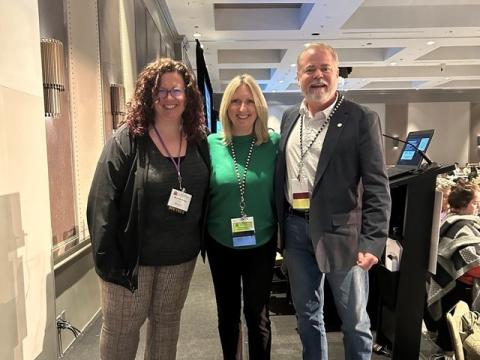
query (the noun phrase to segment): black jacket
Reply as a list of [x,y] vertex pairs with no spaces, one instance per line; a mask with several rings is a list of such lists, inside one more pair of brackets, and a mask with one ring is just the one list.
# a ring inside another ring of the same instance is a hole
[[[95,267],[97,274],[104,280],[126,287],[133,292],[138,288],[138,276],[139,250],[144,228],[144,187],[149,161],[146,151],[146,142],[148,134],[140,137],[133,137],[126,126],[122,126],[111,138],[106,144],[98,162],[88,197],[87,214],[87,220],[92,244]],[[197,148],[210,172],[210,158],[206,139],[202,139]],[[204,198],[204,204],[202,216],[202,234],[206,224],[206,215],[208,207],[208,192]],[[204,252],[204,239],[202,235],[201,249],[203,256]]]
[[[345,99],[330,119],[322,147],[311,193],[308,230],[319,268],[323,272],[345,271],[355,265],[359,251],[371,253],[380,259],[385,246],[391,207],[391,201],[379,117],[374,111]],[[276,200],[280,234],[280,249],[284,248],[285,214],[289,206],[285,198],[287,145],[289,137],[300,118],[300,103],[284,112],[281,124],[281,140],[279,144],[275,181]]]

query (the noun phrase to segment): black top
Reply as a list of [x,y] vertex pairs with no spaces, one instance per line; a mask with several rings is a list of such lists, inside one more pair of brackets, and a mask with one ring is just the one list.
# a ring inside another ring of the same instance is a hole
[[177,174],[176,170],[170,158],[161,154],[151,139],[147,143],[147,152],[150,159],[145,186],[145,228],[144,237],[141,242],[140,255],[140,265],[156,266],[180,264],[192,259],[197,256],[200,249],[201,235],[201,219],[204,195],[208,186],[208,170],[197,149],[193,144],[188,144],[186,154],[181,160],[182,185],[192,197],[188,211],[184,214],[177,213],[168,209],[167,205],[172,189],[179,189]]
[[[105,281],[120,285],[134,292],[138,286],[139,249],[144,238],[145,206],[145,180],[150,161],[146,154],[148,142],[148,134],[137,137],[131,134],[127,126],[123,124],[107,142],[99,159],[88,197],[87,220],[92,246],[92,252],[97,274]],[[206,138],[203,138],[193,145],[200,154],[206,168],[210,171],[210,158]],[[208,188],[203,197],[202,220],[202,229],[205,230],[209,198]],[[202,231],[201,250],[203,256],[205,249],[205,231]]]

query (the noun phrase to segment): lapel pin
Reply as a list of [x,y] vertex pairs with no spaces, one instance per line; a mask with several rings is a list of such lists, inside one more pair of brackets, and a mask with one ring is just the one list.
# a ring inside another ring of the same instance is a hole
[[342,123],[338,123],[337,126],[338,128],[339,126],[339,128],[343,126],[343,124]]

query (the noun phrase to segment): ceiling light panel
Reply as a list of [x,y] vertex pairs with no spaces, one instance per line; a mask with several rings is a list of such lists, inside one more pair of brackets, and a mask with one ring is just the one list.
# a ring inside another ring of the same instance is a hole
[[238,69],[219,69],[219,79],[222,81],[229,81],[236,76],[242,74],[247,73],[253,76],[257,81],[266,80],[270,80],[272,76],[272,69],[247,69],[242,68]]
[[271,30],[300,30],[314,5],[311,3],[259,3],[216,3],[214,6],[215,31],[248,31]]
[[480,59],[480,46],[442,46],[432,51],[417,59],[418,60],[463,60],[465,59],[476,60]]
[[400,48],[395,47],[391,48],[336,48],[341,63],[348,62],[374,61],[384,61],[388,59],[396,54],[404,48]]
[[244,63],[280,63],[286,51],[287,50],[281,49],[242,49],[240,50],[218,50],[218,64]]
[[403,6],[381,6],[369,7],[362,6],[355,11],[351,17],[343,24],[342,29],[380,29],[423,28],[467,27],[478,27],[478,15],[480,12],[480,5],[467,5],[459,3],[458,5],[428,6],[412,6],[410,4]]
[[363,89],[414,89],[419,87],[420,86],[425,82],[423,81],[372,81],[364,86]]
[[438,87],[442,87],[443,88],[447,87],[464,88],[480,88],[480,79],[475,79],[477,80],[454,80],[438,85]]

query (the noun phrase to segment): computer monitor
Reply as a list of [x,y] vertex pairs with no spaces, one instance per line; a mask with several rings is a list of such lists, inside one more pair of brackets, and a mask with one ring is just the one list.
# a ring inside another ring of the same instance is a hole
[[404,145],[397,163],[397,165],[402,165],[419,166],[422,161],[422,157],[414,146],[410,145],[411,144],[415,145],[417,148],[425,153],[431,141],[434,132],[433,128],[429,130],[425,130],[410,132],[407,137],[406,142],[409,143]]

